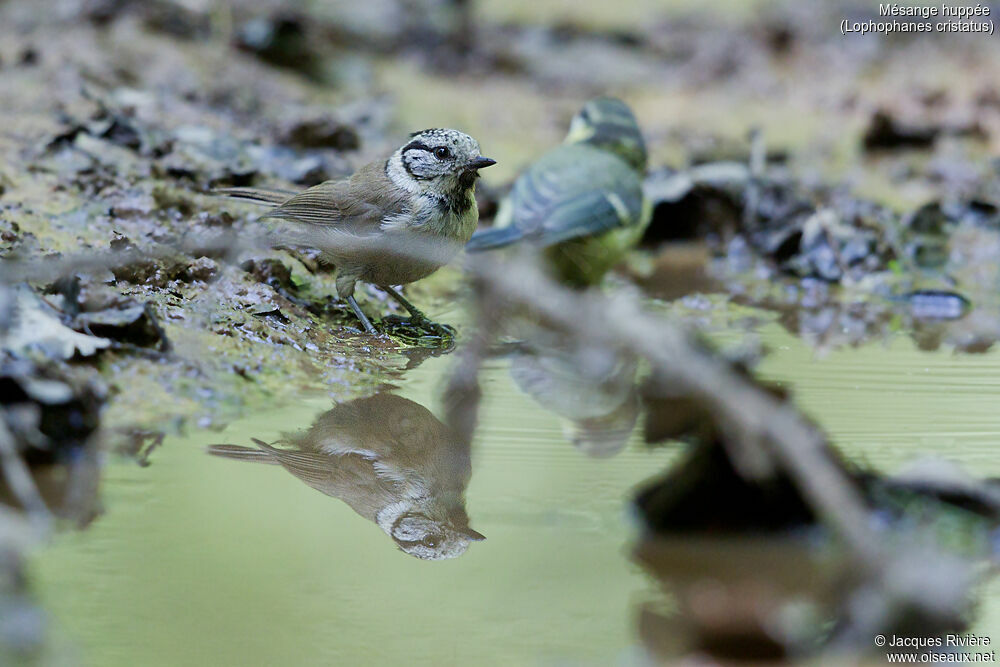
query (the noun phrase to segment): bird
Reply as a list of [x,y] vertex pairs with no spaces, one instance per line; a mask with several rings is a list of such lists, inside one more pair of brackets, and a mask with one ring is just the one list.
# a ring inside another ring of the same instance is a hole
[[279,465],[310,487],[347,503],[355,512],[378,525],[406,553],[422,560],[440,560],[461,556],[472,542],[486,539],[470,527],[464,496],[471,474],[470,446],[422,405],[391,393],[379,393],[372,396],[340,403],[319,416],[306,432],[284,435],[275,446],[254,438],[255,448],[229,444],[209,445],[208,453],[224,458]]
[[295,243],[319,249],[322,261],[337,268],[336,289],[339,297],[345,299],[368,333],[378,333],[353,296],[358,280],[376,285],[408,310],[412,325],[431,325],[429,319],[393,287],[424,279],[453,258],[474,233],[478,222],[478,208],[474,194],[479,170],[496,164],[495,160],[481,156],[480,144],[472,137],[455,129],[433,128],[413,133],[407,142],[386,159],[376,160],[360,168],[349,178],[324,182],[293,195],[287,192],[243,187],[217,189],[217,194],[274,206],[264,217],[293,223]]
[[486,251],[525,241],[542,251],[551,276],[570,287],[584,287],[596,284],[640,238],[651,217],[652,207],[643,195],[642,183],[647,161],[646,146],[634,114],[623,101],[609,96],[589,100],[573,118],[565,142],[543,155],[516,180],[509,196],[500,207],[494,227],[474,234],[465,249],[470,253]]

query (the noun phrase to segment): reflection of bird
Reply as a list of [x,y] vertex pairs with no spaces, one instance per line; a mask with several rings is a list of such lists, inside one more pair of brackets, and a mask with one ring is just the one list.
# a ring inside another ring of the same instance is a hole
[[470,528],[463,495],[470,476],[469,447],[427,409],[407,399],[389,394],[380,394],[343,403],[320,415],[306,432],[282,437],[280,449],[255,440],[257,448],[213,444],[208,452],[227,458],[280,465],[309,486],[344,501],[362,516],[378,524],[405,552],[420,559],[435,560],[458,557],[465,552],[470,542],[484,540],[484,536]]
[[565,143],[545,154],[517,179],[510,196],[498,213],[496,227],[475,234],[465,248],[471,252],[491,249],[526,240],[543,249],[556,277],[570,285],[583,286],[594,284],[637,242],[650,218],[651,208],[643,197],[642,180],[647,158],[645,145],[634,115],[626,104],[614,98],[597,98],[586,103],[572,121]]
[[337,291],[348,303],[369,332],[376,331],[353,298],[356,281],[373,283],[388,293],[409,311],[415,324],[425,322],[425,316],[392,287],[423,279],[448,261],[473,234],[479,217],[474,193],[478,170],[496,163],[480,155],[480,146],[472,137],[452,129],[431,129],[413,134],[409,142],[385,160],[378,160],[363,167],[348,179],[324,182],[296,195],[248,188],[221,189],[220,194],[276,205],[266,216],[298,223],[301,243],[320,249],[325,260],[337,267]]
[[565,436],[578,449],[590,456],[603,458],[615,455],[625,447],[638,419],[639,401],[636,386],[637,362],[635,357],[603,345],[570,344],[559,332],[521,321],[519,331],[524,339],[515,345],[510,361],[510,375],[515,384],[541,407],[560,417]]

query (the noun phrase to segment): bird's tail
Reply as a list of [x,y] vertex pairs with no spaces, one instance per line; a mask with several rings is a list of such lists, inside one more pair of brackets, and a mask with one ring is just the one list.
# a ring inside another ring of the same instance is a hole
[[[208,447],[207,452],[212,455],[230,459],[260,463],[275,464],[279,464],[279,461],[268,451],[264,449],[246,447],[228,444],[215,444]],[[255,440],[253,441],[259,444],[259,441]]]
[[512,225],[504,227],[489,229],[475,233],[465,247],[467,252],[477,252],[489,250],[509,245],[519,240],[524,236],[521,231]]
[[214,194],[266,204],[275,205],[279,205],[284,203],[297,193],[281,190],[271,190],[243,187],[234,187],[232,188],[221,188],[212,190]]

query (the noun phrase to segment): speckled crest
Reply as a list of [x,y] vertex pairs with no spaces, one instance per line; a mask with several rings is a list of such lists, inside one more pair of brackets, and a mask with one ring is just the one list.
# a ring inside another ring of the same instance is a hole
[[418,180],[432,180],[457,175],[463,172],[470,161],[480,156],[480,147],[477,141],[470,136],[457,130],[442,128],[432,128],[411,134],[411,140],[399,150],[401,164],[411,178]]

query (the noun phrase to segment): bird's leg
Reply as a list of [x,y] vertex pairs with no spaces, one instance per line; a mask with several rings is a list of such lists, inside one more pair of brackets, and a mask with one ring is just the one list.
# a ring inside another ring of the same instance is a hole
[[409,312],[412,324],[421,324],[429,321],[424,314],[398,291],[389,285],[380,287],[391,297],[403,306]]
[[377,335],[379,333],[364,313],[353,296],[347,296],[347,301],[352,309],[367,331],[368,333]]

